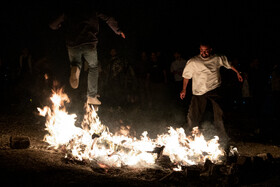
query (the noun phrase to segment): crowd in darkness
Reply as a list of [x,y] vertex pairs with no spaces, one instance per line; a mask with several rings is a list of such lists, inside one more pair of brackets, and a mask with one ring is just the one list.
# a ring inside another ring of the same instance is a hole
[[[181,74],[183,65],[171,65],[176,61],[185,63],[192,54],[187,54],[186,51],[170,50],[169,52],[157,50],[139,50],[132,54],[123,53],[120,46],[109,48],[100,52],[99,60],[100,62],[99,75],[99,94],[104,106],[108,106],[119,108],[138,107],[144,109],[157,109],[168,106],[182,107],[182,111],[187,109],[191,95],[191,90],[188,90],[189,97],[182,101],[179,97],[182,82],[176,80],[175,74]],[[26,111],[26,107],[35,108],[44,104],[54,88],[63,88],[67,91],[71,92],[69,85],[69,68],[66,55],[58,58],[55,54],[47,56],[40,56],[27,47],[23,46],[17,55],[2,55],[0,63],[1,71],[1,101],[2,111],[10,111],[6,109],[14,107],[21,108],[21,111]],[[240,70],[244,79],[243,83],[238,82],[232,72],[225,69],[221,69],[224,104],[225,111],[231,112],[235,109],[241,111],[248,112],[256,117],[263,116],[273,119],[279,119],[279,94],[280,90],[279,85],[280,77],[279,62],[276,61],[270,65],[263,59],[255,56],[246,58],[229,57],[232,64]],[[85,97],[87,65],[84,63],[81,75],[81,83],[79,87],[74,93],[76,101],[83,102]],[[66,53],[63,50],[55,52],[59,52]]]
[[279,102],[279,84],[280,72],[279,63],[276,58],[271,65],[264,59],[254,56],[252,56],[244,59],[240,58],[232,58],[232,64],[239,69],[244,80],[242,84],[230,78],[232,76],[227,72],[222,70],[222,75],[224,78],[222,82],[222,87],[224,91],[224,96],[229,98],[224,100],[225,109],[230,112],[236,110],[252,118],[258,120],[255,128],[264,127],[264,124],[278,123],[279,119],[278,115],[280,103]]

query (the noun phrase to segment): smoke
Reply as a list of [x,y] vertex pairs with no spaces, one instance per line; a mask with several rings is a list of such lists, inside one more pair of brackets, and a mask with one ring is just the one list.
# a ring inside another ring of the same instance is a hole
[[98,112],[101,121],[104,125],[108,126],[111,132],[115,133],[120,130],[121,126],[125,127],[128,126],[130,127],[130,134],[138,138],[141,136],[144,131],[148,131],[148,137],[154,139],[158,135],[169,132],[167,128],[171,126],[175,128],[183,127],[185,120],[185,114],[183,110],[182,111],[174,106],[165,106],[165,107],[157,105],[150,107],[149,106],[143,107],[137,105],[132,107],[126,108],[128,107],[119,107],[101,106]]
[[206,140],[212,139],[215,136],[219,136],[218,130],[215,128],[214,124],[209,121],[204,121],[206,122],[203,122],[200,129]]

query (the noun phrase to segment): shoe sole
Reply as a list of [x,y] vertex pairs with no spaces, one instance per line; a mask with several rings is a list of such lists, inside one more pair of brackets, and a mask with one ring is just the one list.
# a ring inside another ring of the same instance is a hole
[[87,99],[87,103],[91,105],[97,105],[95,106],[101,105],[101,103],[98,99],[94,99],[97,101],[89,102]]
[[78,80],[76,80],[78,79],[74,80],[70,78],[69,83],[70,81],[70,84],[73,89],[77,89],[79,84]]

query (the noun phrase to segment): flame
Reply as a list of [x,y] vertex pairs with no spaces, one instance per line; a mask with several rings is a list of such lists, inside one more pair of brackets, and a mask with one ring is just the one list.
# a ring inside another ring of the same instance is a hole
[[39,114],[46,117],[46,130],[48,131],[43,140],[56,149],[63,147],[66,151],[66,157],[72,157],[78,160],[96,160],[102,166],[120,167],[124,165],[134,167],[155,167],[159,152],[154,150],[164,147],[161,154],[169,157],[171,162],[176,166],[175,170],[180,170],[181,166],[186,166],[190,165],[203,164],[208,159],[215,163],[220,162],[221,158],[224,154],[224,150],[219,147],[218,136],[216,136],[207,142],[204,137],[199,131],[198,127],[194,128],[191,135],[187,136],[183,128],[177,128],[169,127],[167,133],[160,135],[155,139],[150,139],[146,130],[139,139],[129,135],[130,126],[122,126],[119,133],[112,134],[107,126],[102,124],[95,110],[86,105],[86,111],[80,128],[75,126],[77,116],[74,114],[68,114],[64,105],[65,102],[70,102],[68,96],[60,90],[54,91],[51,100],[53,104],[52,109],[46,106],[42,109],[38,108]]

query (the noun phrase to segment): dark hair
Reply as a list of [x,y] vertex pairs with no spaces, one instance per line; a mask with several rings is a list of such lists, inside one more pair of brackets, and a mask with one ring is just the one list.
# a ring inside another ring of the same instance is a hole
[[204,46],[211,47],[212,48],[213,47],[213,43],[209,40],[201,40],[199,44],[199,46],[203,45]]
[[210,37],[212,36],[204,35],[200,37],[198,41],[198,47],[201,45],[207,46],[213,48],[214,46],[213,39]]

